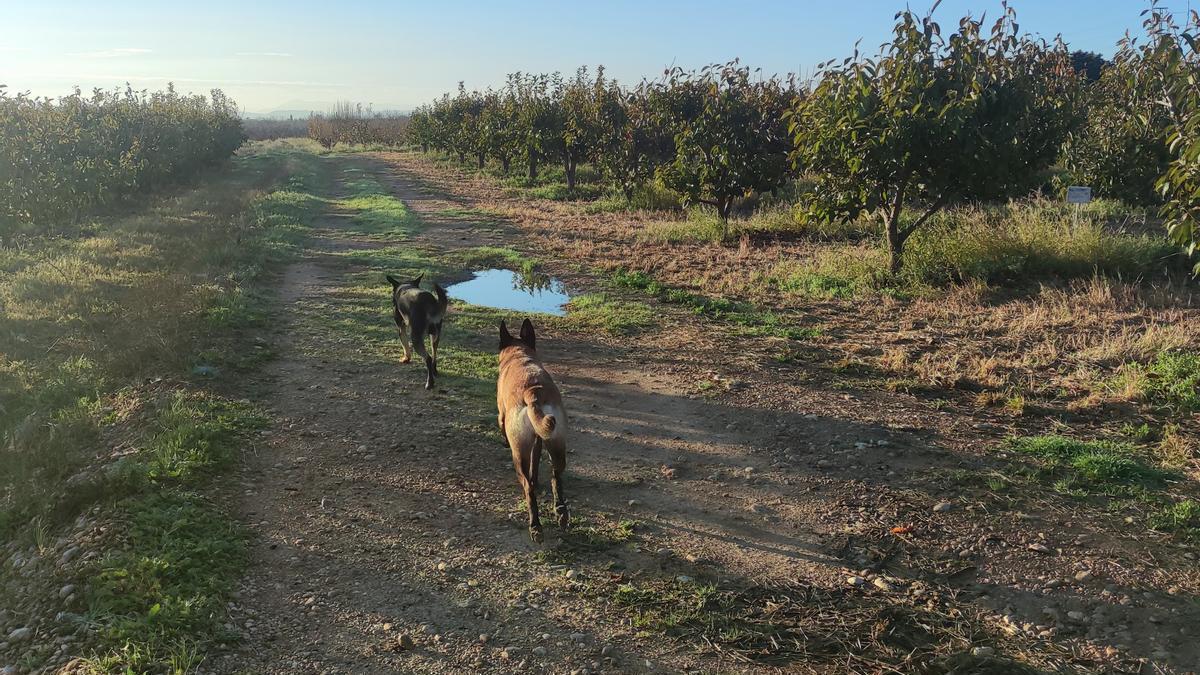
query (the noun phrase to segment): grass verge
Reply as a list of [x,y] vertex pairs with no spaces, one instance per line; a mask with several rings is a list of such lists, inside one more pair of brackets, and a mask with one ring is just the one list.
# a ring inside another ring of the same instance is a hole
[[[186,671],[218,637],[227,597],[242,565],[242,536],[230,515],[212,497],[212,478],[227,470],[263,418],[252,406],[231,399],[235,378],[270,356],[269,345],[257,337],[267,322],[271,272],[293,255],[329,189],[328,168],[320,158],[289,142],[258,143],[241,152],[229,169],[206,176],[195,189],[155,198],[135,214],[94,221],[75,239],[31,235],[0,251],[0,334],[6,338],[0,345],[0,543],[11,552],[35,544],[19,575],[8,567],[0,569],[0,603],[11,611],[5,622],[36,626],[48,639],[6,644],[0,660],[51,669],[70,656],[86,657],[94,672]],[[63,599],[67,612],[43,602],[65,581],[74,581],[79,590]],[[55,634],[73,636],[73,650],[54,654],[43,649]]]

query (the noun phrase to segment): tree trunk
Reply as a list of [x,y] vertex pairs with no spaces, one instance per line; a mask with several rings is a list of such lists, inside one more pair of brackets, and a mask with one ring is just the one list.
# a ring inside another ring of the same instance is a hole
[[477,157],[478,161],[478,168],[482,170],[485,166],[485,153],[478,153]]
[[501,160],[503,173],[507,175],[510,171],[511,159],[507,156],[501,157]]
[[426,155],[429,151],[429,147],[427,143],[422,143],[421,146],[421,152]]
[[537,155],[531,152],[528,158],[528,176],[529,180],[536,180],[538,176],[538,160]]
[[573,191],[575,189],[576,179],[576,162],[571,159],[566,159],[564,162],[564,169],[567,181],[567,187],[569,191]]
[[459,163],[465,163],[465,154],[462,152],[457,152],[458,160]]
[[899,230],[899,208],[885,216],[885,235],[889,259],[889,270],[893,275],[901,270],[903,249],[907,236]]

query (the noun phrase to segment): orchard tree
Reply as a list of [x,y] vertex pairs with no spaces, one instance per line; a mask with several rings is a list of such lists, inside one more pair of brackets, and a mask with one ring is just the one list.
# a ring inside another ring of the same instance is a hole
[[486,152],[499,161],[505,174],[509,173],[513,156],[518,151],[519,130],[517,117],[518,113],[515,97],[511,91],[499,92],[489,90],[484,96],[484,102],[480,120],[486,142]]
[[672,136],[665,132],[655,116],[649,93],[652,86],[644,82],[635,89],[627,91],[611,81],[596,89],[597,141],[592,159],[603,174],[625,197],[627,201],[632,200],[635,190],[652,178],[656,169],[668,157],[674,157]]
[[597,94],[604,88],[604,77],[603,66],[599,67],[594,82],[589,76],[586,65],[578,69],[574,78],[563,85],[561,89],[562,141],[557,143],[563,163],[568,190],[575,190],[578,163],[592,155],[599,140],[600,129],[596,106]]
[[560,93],[562,86],[561,79],[557,74],[553,76],[515,73],[509,76],[509,83],[516,93],[517,114],[517,142],[518,154],[523,155],[527,162],[529,180],[537,179],[540,162],[545,158],[560,155],[559,147],[563,140],[563,125]]
[[1074,183],[1092,186],[1099,195],[1138,205],[1149,205],[1162,203],[1155,184],[1166,170],[1171,157],[1167,142],[1170,115],[1167,108],[1160,104],[1163,96],[1163,81],[1153,62],[1159,58],[1154,51],[1143,52],[1130,41],[1124,40],[1112,63],[1104,69],[1098,80],[1084,89],[1085,120],[1079,129],[1070,134],[1063,153],[1064,164]]
[[736,199],[780,187],[789,176],[788,153],[791,146],[784,114],[794,103],[795,88],[774,78],[753,80],[750,70],[734,61],[723,65],[711,65],[695,73],[672,68],[652,96],[659,123],[672,130],[675,152],[671,160],[658,168],[657,174],[666,186],[683,195],[690,202],[712,206],[725,226]]
[[414,109],[411,114],[406,129],[406,135],[409,142],[419,146],[423,154],[428,152],[432,136],[431,118],[428,105],[423,105]]
[[[820,66],[818,86],[790,115],[795,145],[793,162],[816,175],[816,187],[805,199],[806,217],[823,220],[851,219],[874,212],[882,221],[892,273],[900,270],[905,241],[939,209],[958,202],[1003,199],[1024,194],[1039,184],[1040,174],[1055,161],[1066,136],[1077,124],[1076,102],[1079,78],[1072,71],[1070,58],[1061,42],[1052,46],[1019,34],[1014,12],[1008,6],[986,36],[979,21],[964,17],[955,32],[946,39],[930,15],[922,19],[907,10],[898,14],[893,38],[875,59],[856,57]],[[918,209],[916,218],[905,218],[908,208]]]
[[[1191,257],[1200,247],[1200,84],[1196,76],[1200,69],[1200,16],[1194,11],[1189,14],[1186,25],[1182,30],[1175,24],[1171,12],[1156,5],[1146,12],[1145,26],[1148,41],[1139,47],[1141,68],[1138,73],[1141,77],[1157,83],[1160,95],[1159,102],[1165,110],[1170,121],[1167,131],[1167,143],[1172,160],[1157,184],[1164,203],[1161,211],[1170,237]],[[1200,276],[1200,263],[1196,263],[1194,273]]]

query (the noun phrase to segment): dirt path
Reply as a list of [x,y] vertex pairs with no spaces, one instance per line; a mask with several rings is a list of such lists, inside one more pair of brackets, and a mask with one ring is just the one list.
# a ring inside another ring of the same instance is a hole
[[[477,408],[478,389],[448,378],[431,394],[422,390],[423,372],[331,327],[323,309],[346,302],[347,278],[363,271],[354,257],[341,254],[387,245],[346,228],[346,215],[333,209],[319,222],[309,255],[289,268],[280,285],[281,324],[271,341],[278,355],[257,383],[275,420],[239,476],[240,508],[253,532],[252,567],[235,604],[230,630],[243,636],[231,651],[205,665],[212,672],[330,673],[701,672],[888,672],[908,654],[940,643],[937,651],[969,653],[978,646],[1025,640],[985,603],[963,602],[980,589],[952,581],[963,568],[957,550],[940,558],[942,579],[910,573],[917,548],[865,534],[917,517],[931,519],[929,495],[897,489],[868,489],[941,453],[907,430],[753,406],[752,383],[732,383],[733,402],[697,397],[696,383],[717,356],[702,327],[674,320],[669,340],[600,338],[583,331],[544,331],[539,349],[565,391],[572,433],[566,489],[579,525],[567,538],[549,525],[544,548],[527,538],[508,452]],[[436,257],[467,247],[516,241],[520,231],[455,215],[469,205],[432,192],[402,172],[368,162],[424,225],[403,245]],[[776,647],[797,626],[808,630],[806,641]],[[733,637],[722,643],[705,642],[715,623]],[[462,338],[490,350],[490,334]],[[847,583],[847,574],[861,574],[862,589]],[[366,160],[332,159],[358,167]]]

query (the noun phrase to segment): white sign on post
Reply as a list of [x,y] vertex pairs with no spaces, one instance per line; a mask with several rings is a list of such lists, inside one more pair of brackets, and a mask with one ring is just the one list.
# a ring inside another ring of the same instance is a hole
[[1084,204],[1092,202],[1092,188],[1083,186],[1068,186],[1066,197],[1068,203],[1079,204]]

